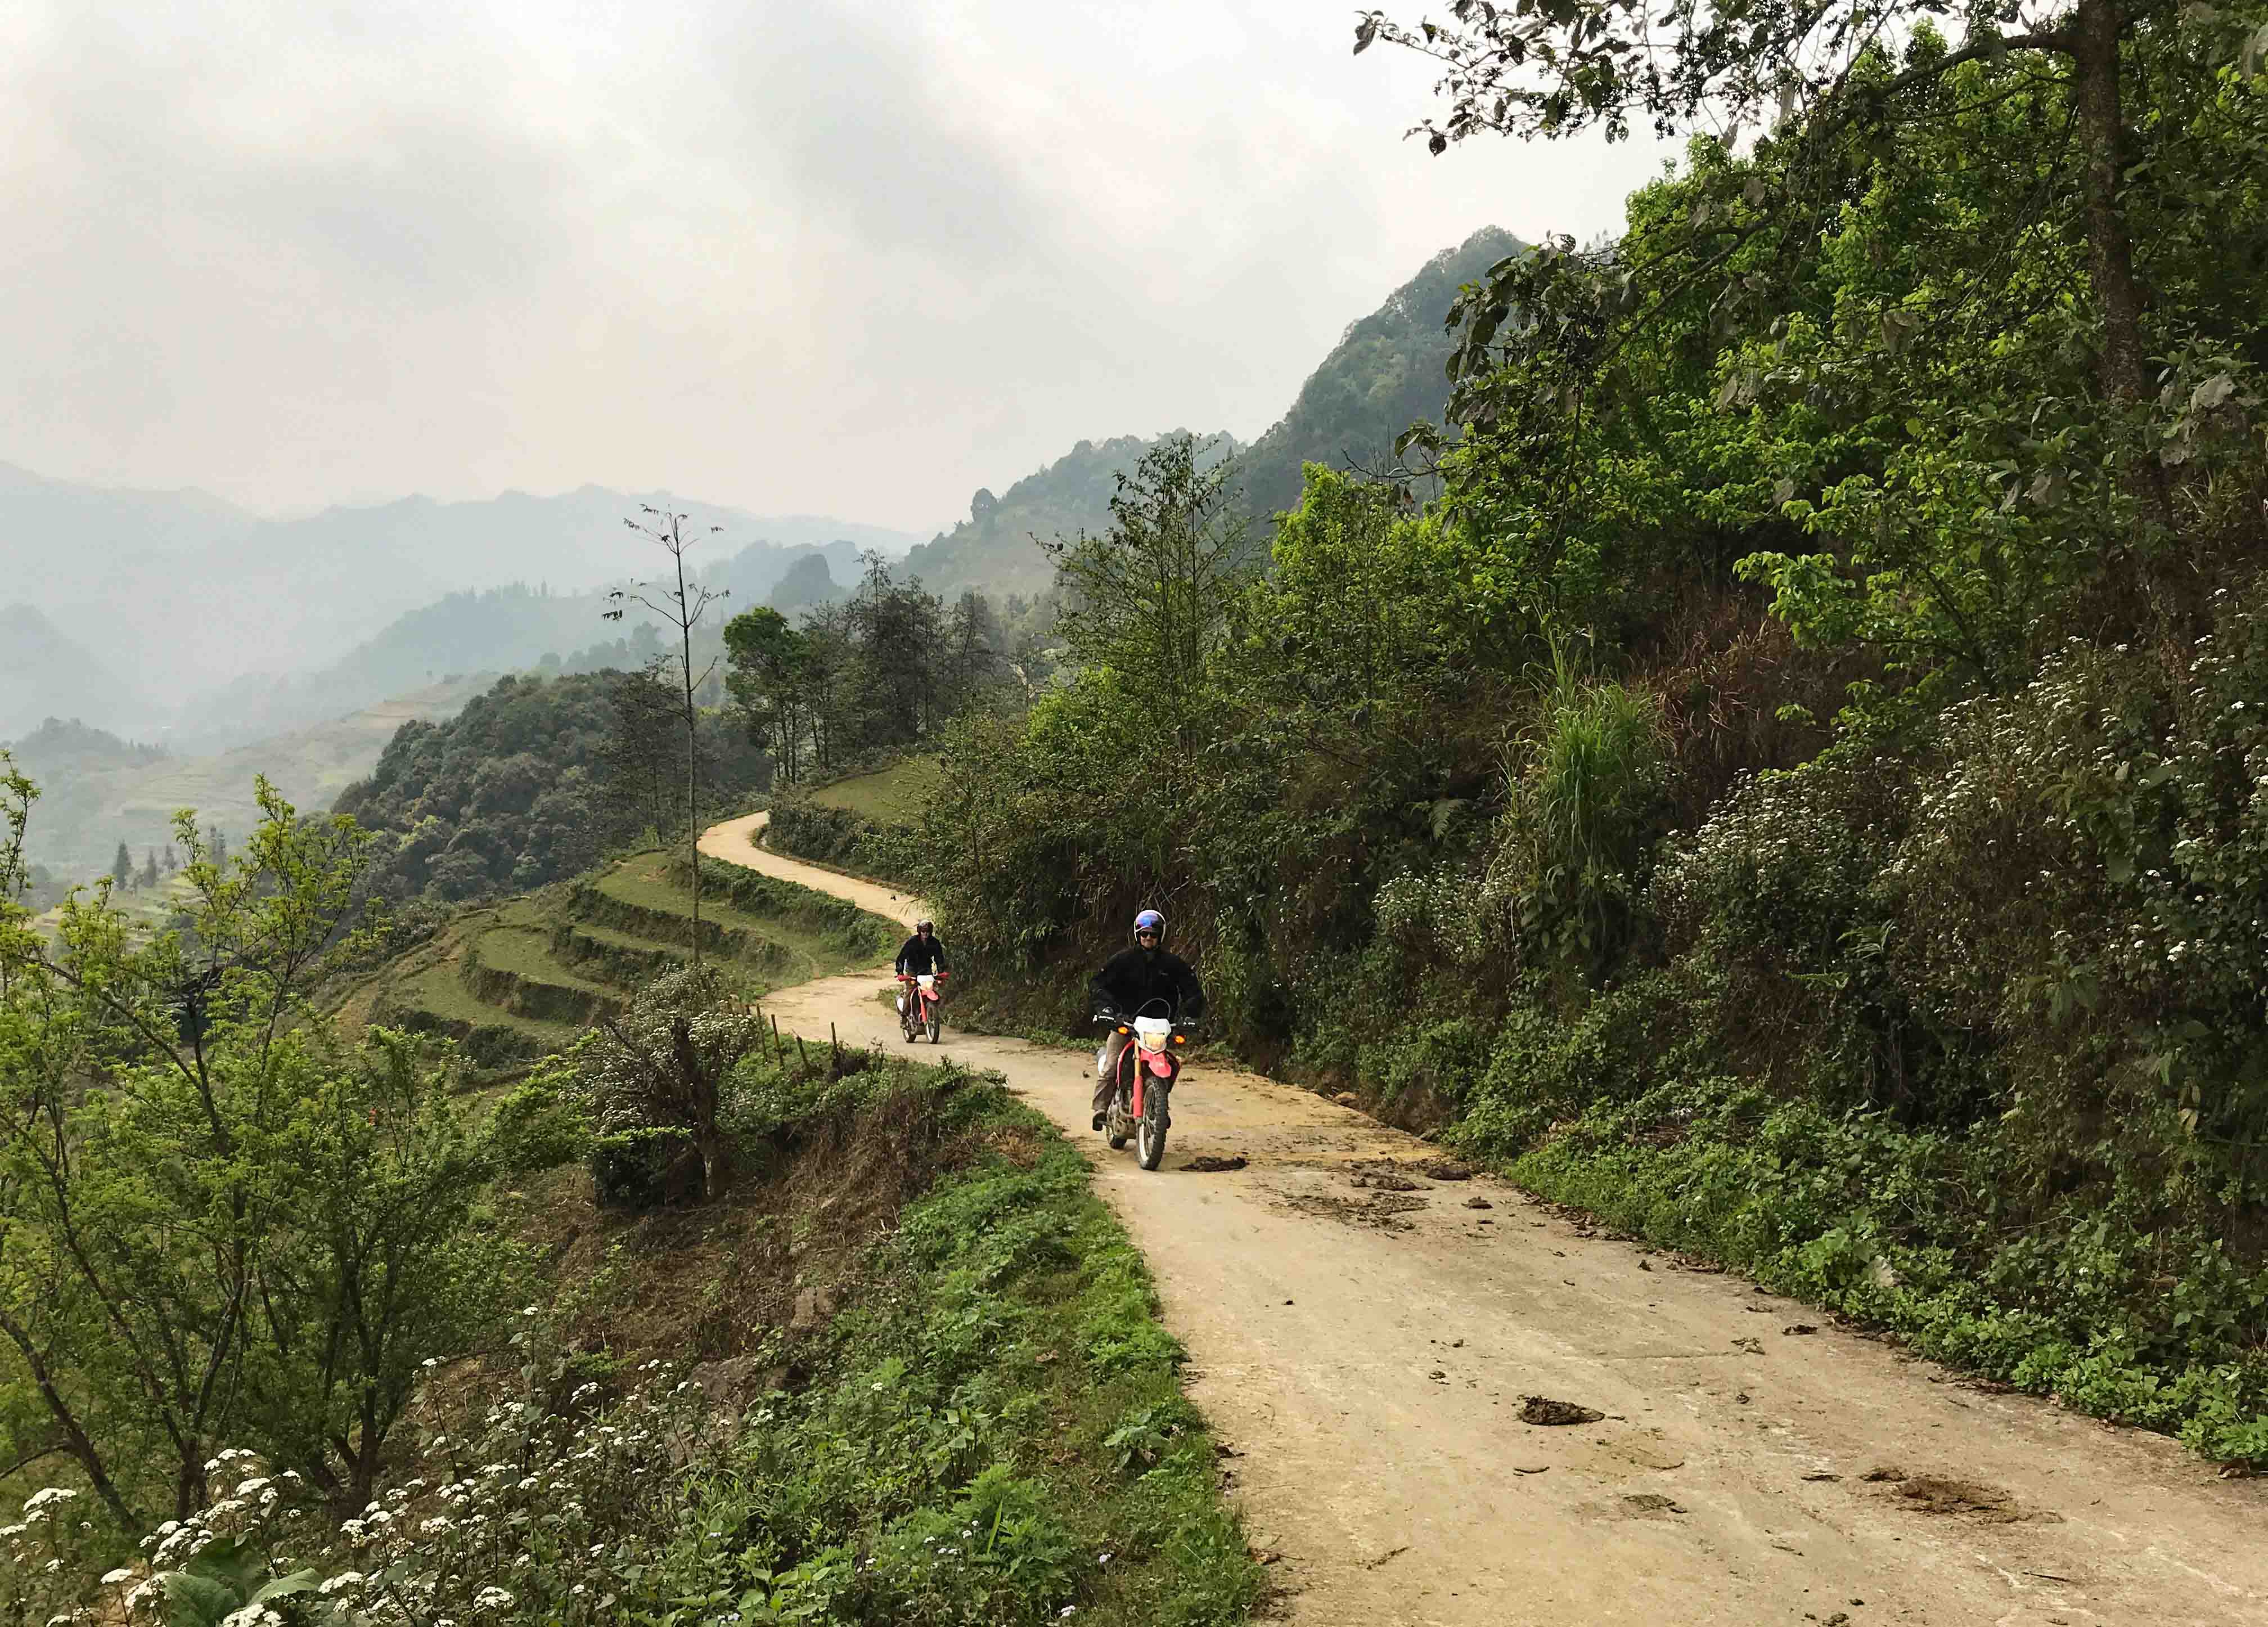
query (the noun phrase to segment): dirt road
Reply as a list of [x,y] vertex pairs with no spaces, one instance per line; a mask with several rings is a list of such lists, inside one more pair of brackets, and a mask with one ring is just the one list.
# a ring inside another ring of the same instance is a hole
[[[1578,1227],[1491,1180],[1436,1181],[1407,1167],[1434,1150],[1311,1094],[1245,1074],[1193,1068],[1177,1090],[1165,1167],[1146,1174],[1087,1130],[1089,1081],[1077,1056],[948,1032],[942,1050],[965,1064],[992,1069],[1092,1151],[1099,1185],[1150,1261],[1171,1329],[1190,1351],[1189,1393],[1239,1455],[1226,1461],[1257,1545],[1274,1551],[1288,1620],[1325,1627],[1390,1623],[1469,1627],[1912,1623],[1949,1627],[2268,1623],[2268,1480],[2222,1481],[2170,1440],[2092,1424],[2029,1398],[1989,1394],[1727,1277],[1681,1270],[1669,1257]],[[787,1027],[913,1053],[874,997],[886,971],[783,990],[769,1007]],[[747,845],[762,817],[713,828],[702,850],[905,917],[916,902]],[[1597,1422],[1538,1427],[1520,1416],[1531,1394],[1597,1410]],[[1414,1189],[1353,1183],[1351,1165],[1394,1159]],[[1187,1167],[1198,1155],[1243,1157],[1244,1169],[1204,1174]]]

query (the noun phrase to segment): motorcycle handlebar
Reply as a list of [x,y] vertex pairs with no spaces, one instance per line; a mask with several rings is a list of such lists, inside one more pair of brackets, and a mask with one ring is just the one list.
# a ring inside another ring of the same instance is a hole
[[[1092,1020],[1098,1023],[1126,1023],[1130,1025],[1134,1019],[1123,1013],[1098,1010],[1093,1015]],[[1194,1018],[1185,1019],[1176,1017],[1168,1020],[1174,1028],[1187,1029],[1193,1027],[1198,1020]]]

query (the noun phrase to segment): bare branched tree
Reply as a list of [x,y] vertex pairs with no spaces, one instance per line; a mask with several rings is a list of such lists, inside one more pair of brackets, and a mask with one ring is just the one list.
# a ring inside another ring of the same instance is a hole
[[[625,526],[658,543],[671,557],[674,581],[632,582],[629,587],[610,592],[604,619],[620,621],[631,602],[643,607],[680,629],[688,794],[687,825],[688,871],[692,903],[691,954],[694,968],[701,967],[701,880],[698,846],[699,825],[697,721],[695,691],[714,674],[716,660],[696,680],[691,668],[690,634],[709,607],[730,594],[687,579],[684,556],[693,541],[683,535],[682,526],[688,516],[641,504],[644,520],[625,519]],[[709,533],[718,534],[723,528],[711,526]]]

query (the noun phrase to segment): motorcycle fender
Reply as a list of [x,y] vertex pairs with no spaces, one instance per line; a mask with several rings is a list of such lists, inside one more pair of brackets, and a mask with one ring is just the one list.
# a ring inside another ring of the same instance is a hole
[[1160,1079],[1170,1079],[1173,1075],[1173,1065],[1167,1058],[1162,1056],[1153,1056],[1147,1059],[1150,1071]]

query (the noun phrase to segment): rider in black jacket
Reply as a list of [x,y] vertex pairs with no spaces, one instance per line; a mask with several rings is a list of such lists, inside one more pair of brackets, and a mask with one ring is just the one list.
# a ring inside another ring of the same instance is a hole
[[940,941],[936,939],[932,922],[925,918],[917,922],[914,934],[902,946],[896,957],[895,971],[901,977],[948,970],[946,954]]
[[[1191,1020],[1203,1015],[1207,1001],[1197,975],[1187,961],[1164,949],[1165,920],[1159,911],[1145,909],[1135,919],[1135,946],[1113,955],[1091,980],[1090,989],[1101,1008],[1131,1016],[1139,1014],[1149,1001],[1160,1000],[1177,1020]],[[1130,1037],[1114,1029],[1098,1057],[1093,1129],[1102,1130],[1114,1085],[1114,1071]]]

